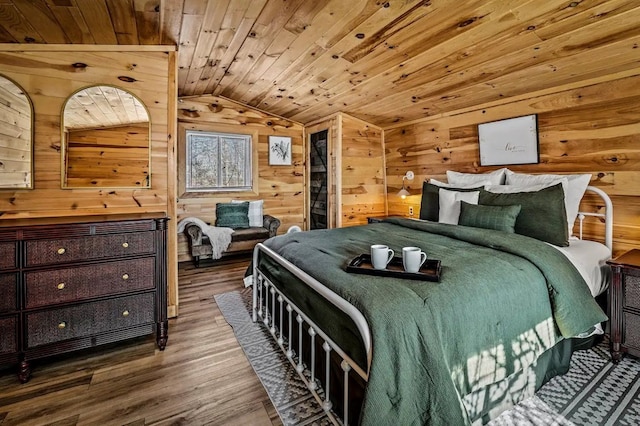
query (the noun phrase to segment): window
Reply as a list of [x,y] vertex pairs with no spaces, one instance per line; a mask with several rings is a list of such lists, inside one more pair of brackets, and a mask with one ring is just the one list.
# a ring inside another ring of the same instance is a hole
[[247,135],[187,130],[186,135],[186,192],[223,191],[239,191],[252,190],[251,136]]

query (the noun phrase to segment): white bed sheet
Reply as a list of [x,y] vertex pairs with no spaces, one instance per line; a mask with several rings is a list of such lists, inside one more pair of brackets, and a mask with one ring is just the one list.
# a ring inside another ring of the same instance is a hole
[[568,247],[563,247],[553,246],[571,261],[583,277],[590,289],[592,295],[595,297],[607,290],[611,279],[611,272],[610,268],[605,262],[611,258],[612,252],[603,244],[595,241],[583,240],[571,236]]

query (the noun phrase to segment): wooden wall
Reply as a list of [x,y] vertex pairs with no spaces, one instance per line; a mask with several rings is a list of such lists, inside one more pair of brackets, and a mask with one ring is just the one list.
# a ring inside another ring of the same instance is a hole
[[[168,120],[177,98],[175,82],[175,52],[168,46],[89,46],[50,45],[24,46],[17,52],[14,46],[0,46],[0,73],[9,77],[22,86],[33,101],[35,117],[34,164],[34,190],[0,190],[0,224],[27,223],[35,219],[46,221],[66,220],[70,217],[93,216],[100,218],[113,214],[140,215],[151,213],[165,214],[173,219],[175,166],[171,155],[175,123]],[[123,88],[139,97],[149,110],[151,122],[151,151],[152,189],[61,189],[61,111],[66,98],[81,88],[96,84],[108,84]],[[169,231],[169,254],[168,263],[169,285],[169,313],[174,316],[177,311],[177,274],[175,221],[171,219]]]
[[386,194],[384,156],[382,129],[346,114],[341,114],[341,154],[341,226],[348,226],[366,224],[368,216],[381,216],[386,214],[386,207],[385,198]]
[[[253,200],[264,199],[264,212],[280,219],[282,223],[278,233],[284,233],[291,226],[296,225],[305,228],[304,201],[305,194],[304,189],[305,176],[304,171],[304,130],[301,124],[275,116],[217,96],[183,97],[178,103],[179,136],[180,140],[178,152],[178,186],[184,188],[185,151],[183,138],[185,129],[208,130],[251,135],[253,144],[257,141],[257,163],[254,169],[254,192],[223,193],[186,193],[182,190],[178,190],[177,219],[194,216],[209,222],[214,222],[216,203],[227,202],[232,199]],[[288,136],[292,138],[292,166],[268,166],[268,139],[270,135],[279,136]],[[186,237],[182,233],[179,237],[179,261],[191,260]]]
[[386,194],[383,137],[382,129],[378,127],[344,113],[338,113],[308,124],[305,128],[307,135],[324,130],[328,130],[329,156],[331,175],[328,180],[329,194],[329,228],[366,224],[369,216],[381,216],[386,214]]
[[[633,76],[605,81],[586,82],[579,86],[563,87],[541,93],[531,94],[500,103],[484,105],[453,113],[385,129],[385,140],[387,152],[388,200],[389,214],[408,215],[408,206],[414,206],[416,217],[419,211],[421,188],[424,179],[433,178],[444,180],[446,169],[466,172],[486,172],[500,167],[480,167],[476,124],[529,114],[538,114],[540,164],[508,166],[511,170],[530,173],[592,173],[591,184],[604,190],[611,196],[614,208],[614,252],[618,254],[623,251],[640,245],[640,136],[640,73]],[[402,177],[407,169],[416,172],[416,179],[408,184],[412,195],[404,201],[393,195],[400,189]],[[589,211],[599,211],[602,207],[591,196],[582,207]],[[588,234],[599,233],[594,225],[588,227]]]

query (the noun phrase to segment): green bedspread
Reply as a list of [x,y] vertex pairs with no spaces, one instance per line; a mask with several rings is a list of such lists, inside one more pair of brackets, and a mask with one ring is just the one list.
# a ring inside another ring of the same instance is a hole
[[[369,323],[372,332],[373,354],[361,419],[364,425],[412,425],[417,424],[466,425],[475,416],[462,401],[490,384],[504,381],[535,362],[540,355],[564,337],[572,337],[606,319],[579,273],[562,254],[549,245],[524,236],[481,229],[405,219],[390,219],[385,222],[356,227],[288,234],[268,240],[267,245],[350,302],[361,311]],[[373,243],[388,244],[399,256],[403,246],[419,246],[431,257],[442,261],[442,277],[440,282],[425,282],[346,273],[345,268],[350,259],[367,252]]]

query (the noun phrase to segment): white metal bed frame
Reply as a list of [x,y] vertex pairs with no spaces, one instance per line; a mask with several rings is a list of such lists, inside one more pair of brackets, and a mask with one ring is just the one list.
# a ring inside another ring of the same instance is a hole
[[[365,381],[367,381],[372,357],[372,341],[369,326],[363,315],[355,307],[331,290],[299,268],[261,243],[256,245],[253,255],[253,299],[252,318],[254,322],[261,320],[268,329],[277,343],[317,401],[321,404],[329,419],[335,424],[348,425],[349,399],[349,373],[352,369]],[[316,324],[266,277],[258,268],[258,260],[260,252],[266,253],[271,258],[343,312],[348,315],[360,332],[366,354],[367,368],[363,369],[352,359]],[[343,403],[343,419],[338,419],[332,411],[332,404],[330,400],[330,358],[332,350],[339,355],[344,376]],[[604,219],[605,231],[605,245],[612,251],[613,235],[613,209],[611,200],[607,194],[599,188],[588,186],[587,190],[601,197],[604,204],[605,213],[578,212],[579,238],[583,239],[583,221],[588,216]],[[317,335],[322,339],[322,347],[326,360],[324,394],[320,389],[315,368],[316,347],[315,340]],[[309,350],[311,354],[310,369],[303,363],[302,357],[297,355],[303,353],[303,344],[306,340],[309,345]],[[298,324],[298,348],[292,347],[292,323],[294,319]],[[288,337],[283,334],[285,317],[288,324]],[[309,337],[303,340],[303,329],[306,323]],[[275,323],[275,312],[279,313],[279,324]]]

